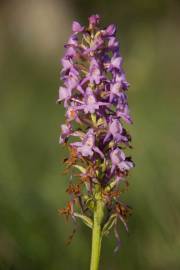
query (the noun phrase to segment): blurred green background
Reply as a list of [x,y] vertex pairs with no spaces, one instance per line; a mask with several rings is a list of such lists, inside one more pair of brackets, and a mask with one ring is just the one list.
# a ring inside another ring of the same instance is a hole
[[62,174],[62,162],[65,155],[63,148],[58,143],[60,125],[63,121],[63,108],[56,104],[59,83],[60,59],[63,54],[63,44],[67,41],[73,18],[85,24],[90,14],[99,13],[102,17],[104,26],[111,22],[117,24],[122,54],[125,60],[124,67],[131,86],[129,93],[129,101],[134,123],[129,129],[132,133],[134,149],[132,153],[136,166],[130,177],[130,188],[124,199],[133,207],[134,212],[129,222],[130,235],[126,234],[123,227],[120,228],[122,243],[121,250],[116,254],[112,253],[115,243],[113,234],[104,239],[101,266],[101,270],[142,270],[180,270],[180,264],[180,134],[180,15],[180,1],[171,0],[130,0],[122,1],[106,0],[92,1],[22,0],[0,0],[0,7],[0,270],[50,270],[89,269],[91,238],[89,229],[80,225],[71,245],[66,246],[65,242],[74,227],[58,215],[57,209],[63,207],[68,197],[64,190],[69,177]]

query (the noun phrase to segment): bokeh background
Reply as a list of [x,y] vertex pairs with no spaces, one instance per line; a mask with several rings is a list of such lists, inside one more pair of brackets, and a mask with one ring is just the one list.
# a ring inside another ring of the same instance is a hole
[[65,155],[64,150],[58,143],[60,125],[63,121],[63,108],[56,104],[59,82],[60,59],[63,54],[63,45],[67,40],[71,30],[71,23],[74,18],[85,24],[88,16],[98,12],[103,18],[102,26],[112,23],[117,24],[126,75],[131,85],[129,92],[129,101],[134,121],[134,125],[128,129],[132,132],[134,149],[132,155],[137,165],[130,177],[130,188],[124,199],[133,207],[134,212],[129,222],[130,232],[128,236],[122,226],[120,230],[122,243],[120,251],[116,254],[113,253],[115,242],[113,234],[104,239],[101,266],[101,270],[142,270],[180,270],[180,119],[180,0],[125,0],[93,0],[89,1],[79,0],[0,0],[0,7],[0,270],[34,270],[89,269],[91,238],[89,229],[80,225],[71,245],[66,246],[65,242],[73,228],[72,223],[67,223],[57,213],[58,208],[63,207],[68,197],[64,190],[69,177],[62,174],[62,162]]

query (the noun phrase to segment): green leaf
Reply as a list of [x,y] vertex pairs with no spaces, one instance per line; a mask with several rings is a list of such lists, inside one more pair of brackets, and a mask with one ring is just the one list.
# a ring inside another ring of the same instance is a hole
[[113,181],[109,184],[107,186],[105,189],[106,192],[108,192],[112,190],[117,184],[117,181],[115,180]]
[[74,165],[72,166],[78,169],[83,173],[87,172],[85,171],[87,170],[83,167],[79,165]]
[[115,224],[117,218],[117,214],[113,214],[109,217],[108,221],[104,224],[102,231],[102,235],[103,235],[107,236],[109,233],[111,229]]
[[80,218],[83,222],[84,224],[88,226],[88,227],[92,229],[93,225],[93,221],[91,220],[92,219],[84,215],[78,213],[74,213],[74,216]]

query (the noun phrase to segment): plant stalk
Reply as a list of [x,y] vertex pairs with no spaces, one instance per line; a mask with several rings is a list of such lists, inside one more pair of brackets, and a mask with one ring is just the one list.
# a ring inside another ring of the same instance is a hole
[[100,255],[101,251],[102,233],[102,224],[104,217],[104,203],[102,200],[98,199],[97,198],[96,205],[94,212],[94,216],[92,234],[92,242],[91,259],[90,270],[97,270],[99,269]]

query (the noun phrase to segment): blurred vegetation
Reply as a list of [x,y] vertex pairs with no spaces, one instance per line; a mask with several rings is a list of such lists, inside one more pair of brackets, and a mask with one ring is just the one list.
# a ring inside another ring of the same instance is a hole
[[[180,113],[180,84],[179,75],[180,65],[179,36],[180,20],[179,15],[180,1],[144,1],[140,0],[126,1],[108,1],[104,0],[94,1],[39,1],[17,1],[2,1],[0,5],[0,187],[1,191],[0,202],[0,269],[26,270],[88,269],[91,243],[90,231],[79,224],[78,231],[69,247],[64,244],[74,227],[58,216],[57,209],[64,206],[67,199],[65,191],[68,176],[64,175],[62,161],[65,156],[64,149],[58,145],[59,127],[63,120],[63,108],[55,104],[59,83],[59,60],[63,53],[63,45],[66,41],[70,32],[70,23],[74,18],[85,23],[88,15],[98,12],[103,18],[103,24],[116,23],[118,27],[122,54],[125,60],[124,67],[131,85],[129,92],[129,102],[135,125],[129,128],[133,138],[134,149],[132,154],[137,166],[131,174],[129,191],[124,197],[135,211],[129,222],[130,234],[126,234],[123,227],[120,227],[122,245],[118,254],[112,254],[115,243],[113,235],[104,240],[101,269],[106,270],[130,269],[164,270],[169,269],[180,270],[180,199],[179,195],[180,185],[179,177],[180,173],[180,133],[179,117]],[[51,15],[51,20],[48,19],[47,15]]]

